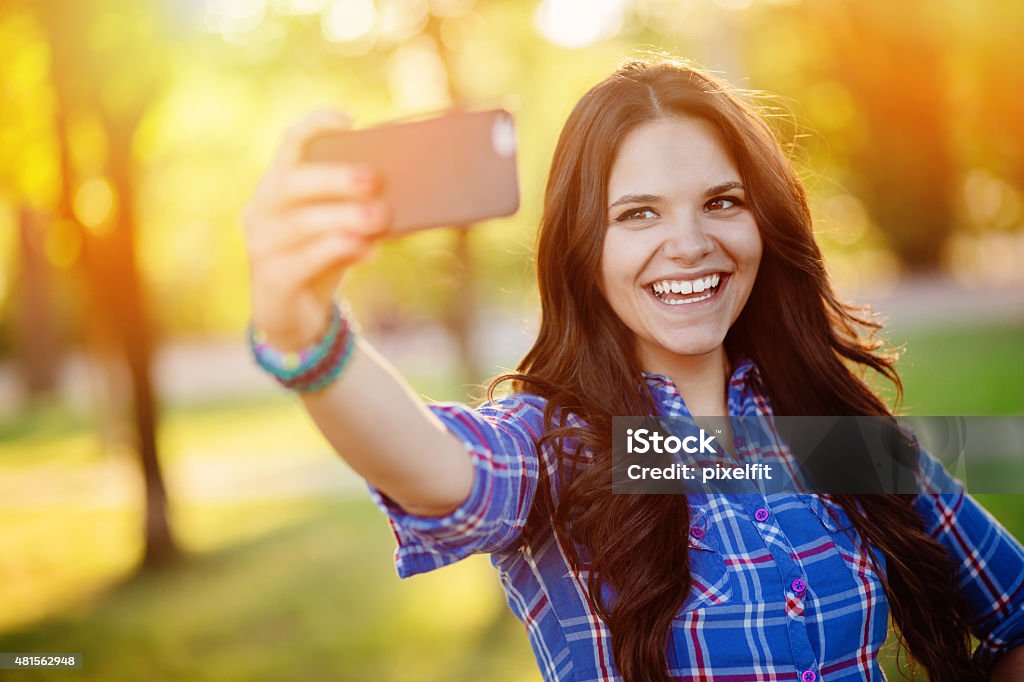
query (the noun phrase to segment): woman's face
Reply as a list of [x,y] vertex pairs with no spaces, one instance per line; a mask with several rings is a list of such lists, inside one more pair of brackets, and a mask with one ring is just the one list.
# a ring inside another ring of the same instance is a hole
[[640,364],[646,371],[663,371],[681,356],[698,356],[719,350],[731,325],[736,321],[751,292],[762,253],[762,241],[753,216],[748,207],[739,172],[715,128],[701,119],[688,118],[664,118],[637,128],[625,138],[611,171],[608,187],[607,229],[602,253],[601,286],[608,303],[621,320],[637,337]]

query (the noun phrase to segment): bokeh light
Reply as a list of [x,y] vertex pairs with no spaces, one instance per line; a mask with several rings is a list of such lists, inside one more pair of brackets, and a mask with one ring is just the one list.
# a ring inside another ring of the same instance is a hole
[[568,48],[580,48],[615,35],[622,29],[624,18],[624,0],[543,0],[536,11],[535,20],[538,28],[543,35],[554,43]]
[[377,19],[377,14],[374,0],[334,0],[323,14],[322,23],[324,36],[330,41],[343,42],[354,42],[369,35],[374,29]]
[[249,32],[257,28],[263,19],[267,11],[266,0],[206,0],[206,25],[211,31],[227,36]]
[[109,234],[112,228],[111,220],[115,206],[115,196],[114,191],[108,180],[102,177],[96,177],[88,180],[80,185],[74,195],[73,207],[75,216],[81,224],[95,234],[101,236]]

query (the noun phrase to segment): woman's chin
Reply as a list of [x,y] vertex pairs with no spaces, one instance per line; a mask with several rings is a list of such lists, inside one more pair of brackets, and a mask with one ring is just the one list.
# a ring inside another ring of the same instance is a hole
[[666,360],[674,358],[680,359],[705,357],[722,350],[725,336],[717,334],[693,335],[688,334],[687,338],[655,339],[653,343],[649,342],[643,344],[649,354],[654,355]]

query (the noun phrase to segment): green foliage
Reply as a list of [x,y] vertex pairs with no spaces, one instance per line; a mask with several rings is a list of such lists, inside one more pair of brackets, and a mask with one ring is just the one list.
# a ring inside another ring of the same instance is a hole
[[[517,216],[473,231],[474,276],[481,304],[515,309],[533,300],[531,252],[550,155],[561,124],[580,94],[635,50],[668,50],[720,70],[740,86],[778,93],[801,134],[784,125],[808,174],[826,248],[838,252],[869,252],[848,270],[889,272],[893,264],[877,251],[896,243],[905,259],[938,257],[948,228],[967,232],[1019,229],[1024,142],[1016,122],[1022,69],[1013,67],[1017,5],[911,2],[914,35],[903,33],[907,21],[885,21],[892,7],[876,0],[846,5],[830,3],[754,3],[745,11],[675,3],[631,3],[620,31],[581,50],[555,46],[537,33],[533,4],[507,1],[431,3],[436,15],[417,14],[420,2],[378,2],[400,8],[372,42],[343,45],[324,40],[320,15],[285,13],[286,2],[269,3],[250,17],[245,3],[132,3],[116,1],[11,3],[0,10],[0,67],[8,102],[0,114],[0,224],[12,224],[19,205],[28,204],[44,212],[55,210],[62,178],[57,164],[56,115],[66,116],[70,131],[72,197],[89,181],[101,179],[106,142],[86,111],[59,111],[54,100],[54,57],[76,48],[75,78],[63,87],[81,101],[101,102],[109,110],[137,109],[141,119],[135,135],[139,260],[163,329],[174,332],[226,332],[244,325],[247,310],[245,257],[237,222],[285,126],[311,108],[328,105],[352,111],[359,126],[424,112],[456,94],[470,107],[509,106],[519,117],[522,208]],[[355,275],[348,291],[366,318],[439,316],[455,293],[450,234],[435,233],[394,242]],[[82,249],[73,234],[54,224],[44,237],[57,280],[66,280]],[[6,267],[16,251],[8,232],[0,229],[0,306],[10,303],[16,269]],[[429,92],[426,66],[434,53],[442,60],[450,93]],[[71,47],[50,45],[43,19],[69,35]],[[889,59],[886,45],[898,44],[908,60]],[[907,187],[939,172],[923,194]],[[909,75],[895,68],[901,63],[930,65]],[[836,196],[852,213],[829,204]]]

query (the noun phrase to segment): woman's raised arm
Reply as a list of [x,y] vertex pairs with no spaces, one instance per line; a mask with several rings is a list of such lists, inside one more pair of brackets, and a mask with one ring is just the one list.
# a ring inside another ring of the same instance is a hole
[[[353,164],[304,162],[302,151],[307,142],[318,135],[347,129],[351,120],[336,111],[319,111],[309,114],[289,130],[243,217],[250,264],[253,324],[264,333],[268,344],[279,351],[294,351],[313,345],[327,332],[333,297],[348,267],[369,257],[388,226],[389,208],[377,198],[380,181],[369,168]],[[320,430],[351,467],[409,513],[438,517],[455,509],[470,493],[474,473],[466,448],[432,415],[397,372],[363,340],[358,340],[342,376],[318,392],[303,394],[304,404]]]

